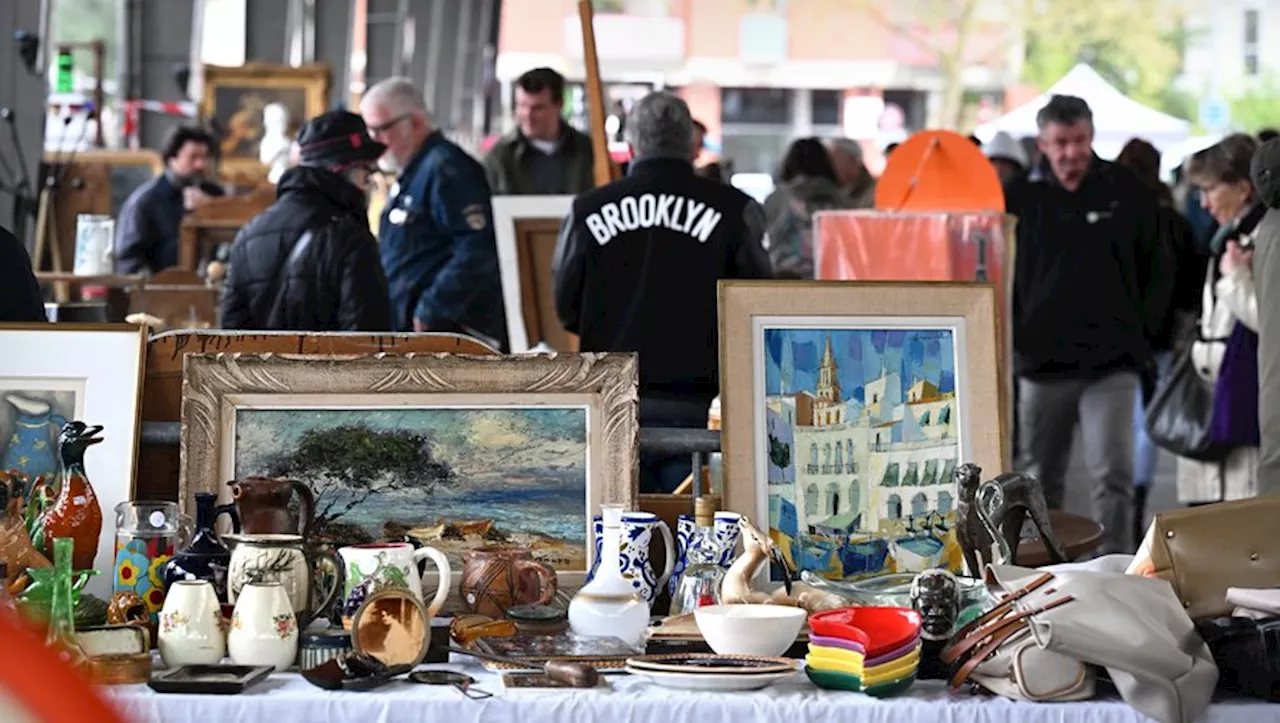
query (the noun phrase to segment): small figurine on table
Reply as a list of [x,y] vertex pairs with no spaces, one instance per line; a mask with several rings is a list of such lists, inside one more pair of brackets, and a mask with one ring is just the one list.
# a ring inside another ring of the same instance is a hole
[[920,666],[918,676],[923,679],[945,679],[949,677],[949,669],[940,660],[941,651],[951,637],[961,610],[960,589],[958,580],[950,571],[943,569],[932,569],[923,572],[916,576],[911,585],[910,598],[913,608],[921,615],[921,634],[922,642]]

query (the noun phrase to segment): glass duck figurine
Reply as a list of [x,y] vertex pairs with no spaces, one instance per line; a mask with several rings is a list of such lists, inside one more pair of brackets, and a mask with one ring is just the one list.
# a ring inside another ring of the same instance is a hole
[[62,463],[61,483],[58,496],[42,517],[41,526],[44,539],[48,545],[47,556],[52,557],[52,539],[57,538],[71,538],[74,542],[72,565],[73,570],[85,570],[93,568],[103,522],[100,504],[85,472],[84,455],[87,447],[104,441],[98,435],[103,426],[90,426],[80,421],[72,421],[63,427],[60,437],[60,455]]

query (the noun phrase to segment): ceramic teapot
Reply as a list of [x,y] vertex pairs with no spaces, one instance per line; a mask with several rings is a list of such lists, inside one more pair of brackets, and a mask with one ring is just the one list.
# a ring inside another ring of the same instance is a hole
[[[293,534],[301,535],[305,539],[314,520],[315,500],[312,491],[304,484],[295,480],[255,476],[251,476],[229,482],[244,534],[257,535],[276,534],[280,535]],[[298,500],[298,513],[294,514],[289,505],[291,499],[296,493]]]

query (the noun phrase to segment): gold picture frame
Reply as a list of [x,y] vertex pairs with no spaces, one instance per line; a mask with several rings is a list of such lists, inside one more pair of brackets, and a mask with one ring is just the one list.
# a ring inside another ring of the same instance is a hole
[[986,479],[1010,470],[995,288],[989,284],[937,282],[722,281],[719,286],[722,442],[725,485],[724,508],[760,521],[795,567],[842,579],[944,566],[957,571],[963,565],[954,534],[957,494],[952,473],[961,463],[977,463]]
[[213,120],[223,135],[219,142],[220,167],[225,175],[264,176],[268,169],[259,158],[257,150],[263,131],[262,111],[268,104],[281,103],[288,111],[288,136],[292,139],[305,121],[327,110],[330,79],[329,65],[317,64],[294,67],[286,65],[257,63],[234,67],[205,66],[201,110],[203,117]]
[[[581,587],[593,563],[592,520],[602,502],[636,507],[638,482],[638,366],[635,354],[576,354],[509,356],[430,354],[336,356],[220,353],[185,356],[181,417],[179,503],[184,512],[192,510],[195,492],[214,492],[223,503],[231,500],[228,480],[257,473],[303,480],[315,494],[317,515],[311,536],[339,546],[410,534],[443,551],[460,574],[463,552],[503,540],[533,549],[534,555],[555,568],[562,588]],[[385,444],[418,456],[395,471],[361,462],[363,471],[353,479],[344,463],[326,466],[320,458]],[[315,456],[305,451],[315,443],[333,453]],[[353,433],[365,441],[347,446]]]

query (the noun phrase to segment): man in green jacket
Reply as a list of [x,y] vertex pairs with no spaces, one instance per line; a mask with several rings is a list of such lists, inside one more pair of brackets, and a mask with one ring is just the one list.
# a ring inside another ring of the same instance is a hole
[[576,195],[594,187],[593,156],[590,137],[573,128],[563,118],[565,80],[557,71],[546,67],[529,70],[517,79],[515,90],[517,128],[494,144],[484,159],[484,166],[493,195]]
[[1258,309],[1260,459],[1257,475],[1257,490],[1260,495],[1280,492],[1280,314],[1274,311],[1280,301],[1280,209],[1280,158],[1280,139],[1271,139],[1260,147],[1252,159],[1251,177],[1260,199],[1270,209],[1256,228],[1252,266]]

